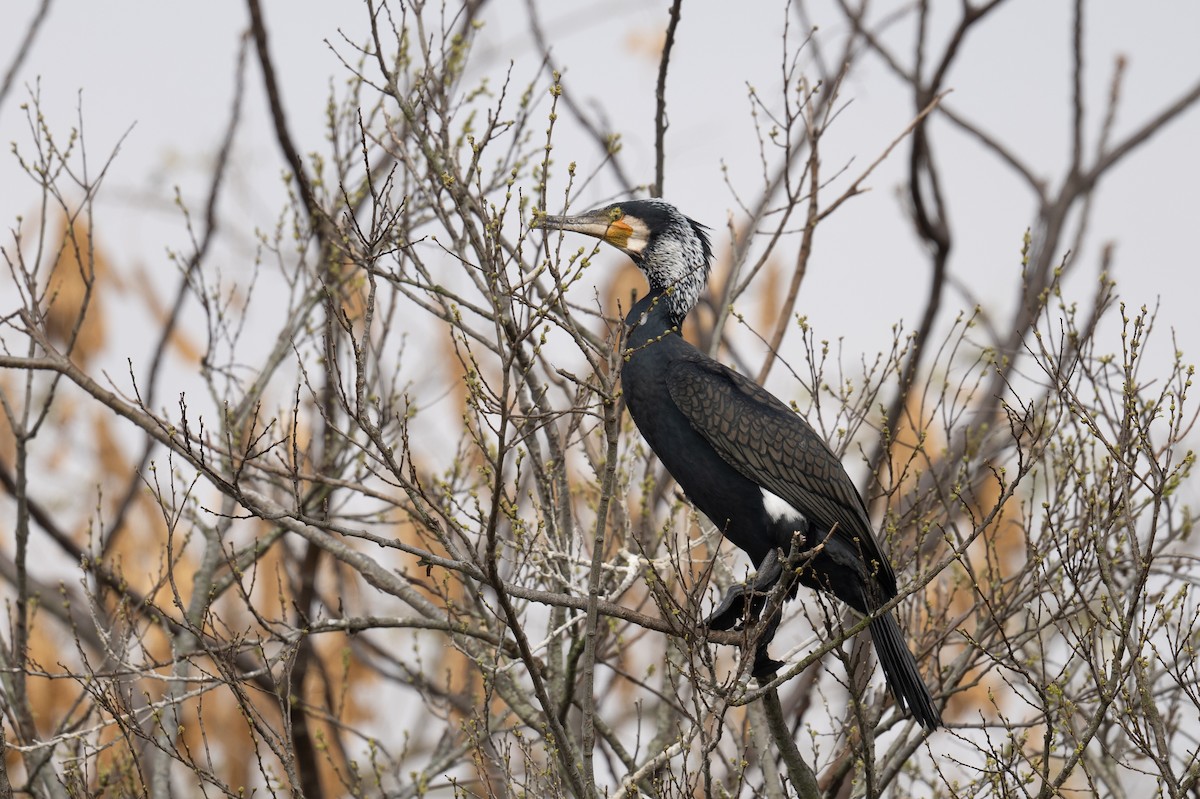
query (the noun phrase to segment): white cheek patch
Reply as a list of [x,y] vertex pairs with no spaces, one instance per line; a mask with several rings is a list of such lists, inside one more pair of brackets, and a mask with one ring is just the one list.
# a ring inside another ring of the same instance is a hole
[[770,519],[775,523],[785,522],[794,523],[797,529],[801,529],[805,524],[805,517],[789,503],[765,488],[760,487],[763,499],[764,508]]
[[623,248],[628,253],[634,255],[640,255],[645,249],[649,242],[650,234],[648,227],[640,220],[626,217],[624,221],[633,230]]

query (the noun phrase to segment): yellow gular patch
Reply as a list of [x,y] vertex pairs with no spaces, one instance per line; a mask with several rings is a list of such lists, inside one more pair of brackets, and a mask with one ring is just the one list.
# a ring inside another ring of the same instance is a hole
[[643,221],[635,217],[626,215],[620,219],[610,222],[604,236],[604,240],[631,255],[641,254],[649,243],[650,237],[650,230]]
[[604,238],[607,242],[614,246],[622,249],[626,248],[630,238],[634,234],[634,229],[622,219],[610,223],[605,233]]

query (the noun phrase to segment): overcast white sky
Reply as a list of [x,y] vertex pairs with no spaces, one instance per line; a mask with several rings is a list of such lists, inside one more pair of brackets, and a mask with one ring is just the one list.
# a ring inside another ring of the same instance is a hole
[[[234,58],[248,13],[239,3],[104,3],[58,0],[0,113],[0,218],[8,230],[18,214],[35,214],[36,193],[7,150],[9,141],[28,149],[31,134],[21,105],[37,85],[49,125],[62,134],[76,123],[76,106],[81,103],[89,152],[96,161],[127,133],[100,204],[101,243],[121,265],[137,265],[171,285],[175,274],[165,249],[185,245],[182,226],[170,203],[174,185],[197,204],[226,119],[233,88]],[[752,197],[758,185],[757,151],[746,98],[748,83],[767,95],[778,90],[782,3],[687,2],[671,69],[666,195],[691,216],[720,230],[734,203],[722,180],[723,162],[735,187]],[[1116,241],[1115,273],[1123,296],[1133,305],[1162,301],[1161,321],[1175,327],[1192,361],[1200,350],[1196,226],[1200,219],[1200,114],[1193,109],[1123,163],[1103,185],[1080,271],[1091,275],[1101,241]],[[1050,180],[1061,176],[1069,144],[1070,3],[1012,0],[975,32],[949,80],[952,106],[988,129]],[[823,338],[845,337],[848,351],[886,348],[894,321],[916,322],[928,268],[896,196],[906,155],[900,150],[870,181],[873,191],[847,205],[822,228],[799,309],[809,315]],[[637,180],[652,179],[654,86],[658,37],[666,23],[666,2],[541,3],[546,30],[567,73],[566,85],[585,104],[602,104],[625,141],[625,155]],[[1200,80],[1200,4],[1139,2],[1087,3],[1089,145],[1093,145],[1115,55],[1124,53],[1129,63],[1116,133],[1126,133]],[[1031,221],[1032,197],[996,159],[943,123],[935,129],[957,234],[951,272],[990,307],[1002,311],[1012,303],[1021,235]],[[290,118],[303,151],[323,149],[325,99],[347,76],[327,43],[365,35],[365,9],[360,3],[268,0],[265,10]],[[826,174],[847,162],[853,174],[877,156],[911,118],[910,98],[877,60],[842,88],[848,106],[826,142]],[[238,136],[234,192],[224,210],[243,232],[272,225],[284,200],[280,177],[284,167],[267,124],[258,70],[250,69],[245,126]],[[539,63],[526,30],[522,0],[492,0],[486,10],[473,70],[500,75],[512,60],[517,84],[531,80]],[[0,6],[0,60],[6,66],[37,4],[32,0],[8,0]],[[598,157],[594,146],[563,128],[556,147],[587,172]],[[129,323],[114,359],[141,358],[136,316]],[[818,2],[812,5],[822,38],[840,35],[838,17]],[[579,203],[608,198],[612,184],[595,186]],[[960,6],[949,0],[936,4],[943,26]],[[967,301],[953,296],[945,315]],[[236,268],[237,246],[225,254]]]

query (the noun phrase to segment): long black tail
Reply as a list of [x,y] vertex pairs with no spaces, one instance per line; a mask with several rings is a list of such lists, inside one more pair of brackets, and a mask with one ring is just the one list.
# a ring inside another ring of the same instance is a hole
[[877,655],[883,669],[887,684],[898,704],[907,708],[916,720],[927,729],[932,730],[942,726],[942,719],[929,691],[921,676],[916,662],[893,615],[889,613],[872,620],[869,627]]

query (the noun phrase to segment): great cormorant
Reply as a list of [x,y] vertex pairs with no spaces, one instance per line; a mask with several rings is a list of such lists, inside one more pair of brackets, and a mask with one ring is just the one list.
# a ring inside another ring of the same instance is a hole
[[[627,314],[622,384],[630,414],[647,442],[689,498],[732,543],[746,552],[759,572],[750,589],[738,585],[705,622],[712,629],[729,629],[762,612],[764,592],[780,578],[795,534],[804,536],[803,546],[816,553],[800,563],[800,583],[831,593],[860,613],[871,614],[897,595],[895,571],[876,540],[863,500],[837,457],[805,421],[761,386],[701,353],[679,335],[681,323],[697,301],[708,277],[712,252],[705,228],[662,200],[634,200],[610,205],[578,216],[545,216],[540,223],[547,227],[583,233],[603,240],[625,252],[646,276],[650,290]],[[941,718],[892,612],[874,616],[868,626],[891,693],[928,730],[941,726]],[[776,609],[760,639],[753,672],[760,680],[771,676],[780,665],[765,653],[780,616]]]

